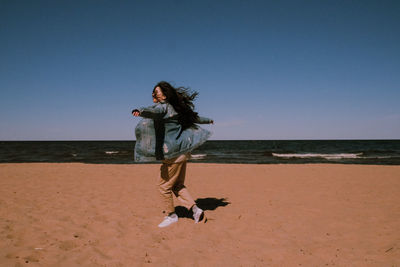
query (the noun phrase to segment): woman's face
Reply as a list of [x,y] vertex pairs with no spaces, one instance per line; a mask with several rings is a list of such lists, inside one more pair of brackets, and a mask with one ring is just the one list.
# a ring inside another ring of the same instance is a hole
[[166,96],[165,96],[160,88],[161,87],[156,87],[153,92],[152,97],[153,95],[153,102],[155,103],[159,102],[163,102],[166,98]]

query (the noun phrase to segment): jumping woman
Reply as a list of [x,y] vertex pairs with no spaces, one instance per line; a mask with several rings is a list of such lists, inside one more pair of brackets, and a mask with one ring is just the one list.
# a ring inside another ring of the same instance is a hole
[[204,211],[198,207],[188,190],[184,185],[187,160],[189,159],[191,151],[203,144],[209,137],[211,133],[195,124],[212,124],[213,120],[199,116],[194,110],[194,106],[193,101],[199,93],[190,93],[188,89],[183,87],[176,88],[167,82],[161,81],[154,88],[152,94],[154,105],[149,107],[134,109],[131,114],[136,117],[144,117],[138,124],[135,129],[136,140],[135,149],[135,161],[142,162],[161,160],[160,177],[158,183],[159,190],[163,199],[165,218],[158,226],[161,227],[166,227],[178,221],[178,217],[175,211],[172,193],[176,196],[185,207],[193,212],[193,217],[196,224],[204,218]]

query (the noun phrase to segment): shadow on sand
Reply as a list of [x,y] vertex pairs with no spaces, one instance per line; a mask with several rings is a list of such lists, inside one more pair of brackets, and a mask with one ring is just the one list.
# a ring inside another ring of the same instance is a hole
[[[195,201],[197,206],[203,210],[205,211],[210,210],[214,210],[219,207],[223,207],[228,205],[232,203],[228,202],[226,198],[200,198],[196,200]],[[182,206],[178,206],[174,208],[176,213],[180,218],[188,218],[193,219],[193,215],[192,211]]]

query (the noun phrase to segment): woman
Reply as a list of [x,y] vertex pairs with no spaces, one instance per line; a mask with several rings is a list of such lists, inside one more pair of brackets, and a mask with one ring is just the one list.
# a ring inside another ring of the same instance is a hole
[[135,117],[140,116],[145,118],[139,122],[135,130],[136,137],[135,154],[135,160],[142,162],[158,160],[162,160],[161,173],[158,185],[164,204],[164,211],[167,215],[164,219],[158,226],[165,227],[179,220],[174,208],[172,193],[177,197],[188,210],[192,210],[195,223],[197,223],[204,218],[204,211],[198,207],[184,184],[185,179],[186,165],[191,151],[205,142],[210,136],[210,132],[197,126],[196,123],[213,123],[213,120],[201,117],[193,110],[194,106],[193,101],[199,93],[190,94],[188,89],[181,87],[175,88],[165,81],[161,81],[155,86],[152,93],[154,105],[149,107],[136,109],[131,112]]

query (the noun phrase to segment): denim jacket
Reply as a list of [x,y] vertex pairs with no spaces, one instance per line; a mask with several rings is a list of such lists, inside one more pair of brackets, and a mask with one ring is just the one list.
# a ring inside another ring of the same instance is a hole
[[[210,132],[196,125],[182,131],[181,126],[178,121],[178,115],[173,106],[166,102],[161,102],[149,107],[143,108],[139,108],[140,114],[143,118],[137,125],[135,129],[136,141],[134,155],[135,153],[135,161],[144,162],[174,158],[182,154],[188,153],[203,144],[210,136]],[[203,124],[212,123],[211,119],[200,117],[196,123]]]

